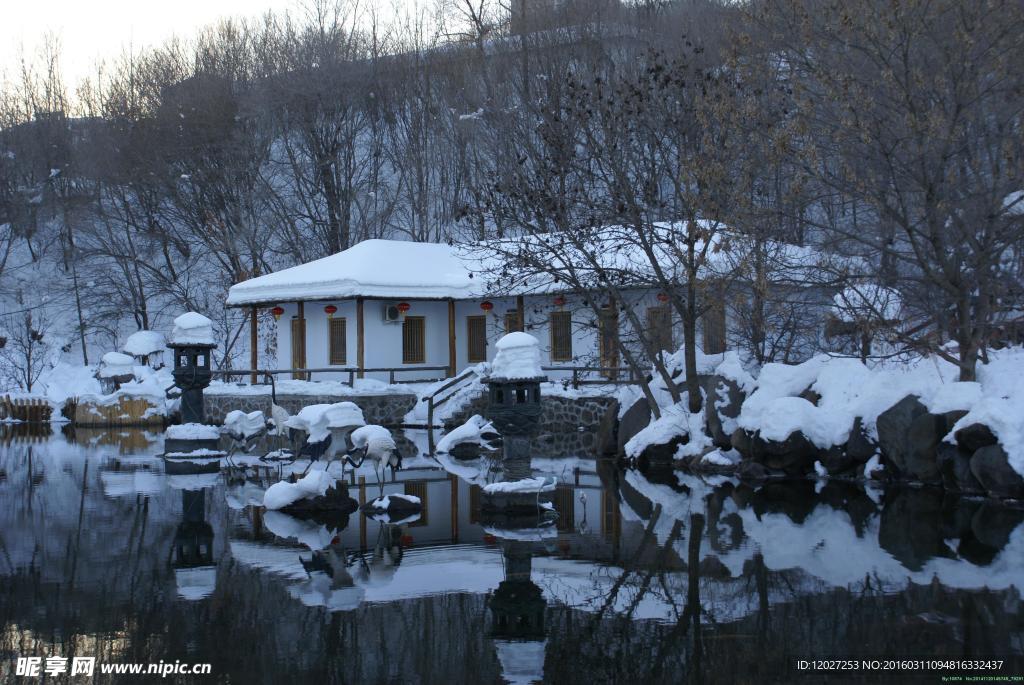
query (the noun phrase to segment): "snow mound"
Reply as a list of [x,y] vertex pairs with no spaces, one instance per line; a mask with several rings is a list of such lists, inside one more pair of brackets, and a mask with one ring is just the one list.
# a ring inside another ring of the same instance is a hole
[[679,446],[675,456],[683,457],[700,453],[712,445],[710,439],[704,433],[704,409],[694,414],[690,413],[687,407],[687,400],[684,392],[684,399],[679,403],[663,408],[661,416],[633,436],[624,447],[626,455],[631,458],[639,457],[648,446],[668,444],[677,437],[689,436],[687,444]]
[[488,494],[515,493],[535,493],[546,492],[555,490],[557,483],[557,478],[536,477],[538,478],[527,478],[514,481],[501,481],[488,484],[483,487],[483,491]]
[[264,495],[263,504],[268,510],[278,510],[288,506],[302,499],[311,499],[324,495],[329,488],[334,484],[335,479],[323,470],[315,470],[293,484],[283,481],[274,484],[269,487]]
[[205,316],[196,312],[186,312],[175,319],[170,341],[171,344],[186,345],[190,344],[199,345],[215,345],[215,338],[213,328],[213,322]]
[[462,425],[456,428],[444,436],[438,443],[435,449],[439,452],[450,452],[457,444],[470,443],[483,445],[487,442],[482,438],[482,434],[488,432],[496,432],[492,424],[479,415],[473,415]]
[[233,410],[226,415],[224,419],[223,426],[224,431],[233,436],[239,436],[247,439],[259,434],[266,429],[267,423],[262,411],[259,410],[247,413],[241,410]]
[[100,378],[108,378],[120,376],[132,376],[134,368],[135,361],[131,356],[117,352],[109,352],[103,355],[99,371]]
[[165,438],[180,440],[215,440],[219,439],[220,431],[216,426],[207,425],[196,423],[185,423],[187,424],[174,425],[167,427],[165,434]]
[[163,335],[158,332],[146,330],[141,330],[134,333],[128,337],[122,349],[127,354],[139,357],[162,351],[166,348],[166,341]]
[[316,522],[298,519],[278,511],[268,511],[264,513],[263,522],[266,528],[274,535],[283,539],[293,539],[312,550],[321,550],[329,546],[336,535],[325,526]]
[[958,430],[975,423],[980,423],[989,427],[1007,454],[1010,466],[1020,475],[1024,475],[1024,407],[1024,348],[1019,347],[994,353],[989,364],[979,366],[978,373],[980,391],[970,407],[958,407],[968,409],[968,413],[954,425],[947,440]]
[[285,422],[286,427],[305,431],[308,435],[308,442],[313,443],[320,442],[328,436],[331,428],[340,428],[356,426],[365,426],[365,420],[361,409],[353,402],[340,402],[332,404],[315,404],[304,407],[295,415],[288,418]]
[[543,376],[539,346],[539,341],[532,335],[522,332],[513,332],[502,337],[495,345],[497,352],[491,367],[491,377],[510,380],[539,378]]

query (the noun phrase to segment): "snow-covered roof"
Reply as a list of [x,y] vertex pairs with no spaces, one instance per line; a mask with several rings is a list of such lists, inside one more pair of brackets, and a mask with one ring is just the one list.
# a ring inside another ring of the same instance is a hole
[[[263,305],[292,301],[339,300],[357,297],[427,299],[473,299],[493,295],[547,294],[566,291],[566,285],[553,278],[546,263],[551,259],[572,265],[577,279],[586,286],[600,287],[605,277],[618,281],[625,287],[652,287],[657,282],[646,251],[633,238],[629,227],[607,226],[582,233],[531,235],[454,245],[377,239],[364,241],[334,255],[239,283],[231,287],[226,302],[228,306]],[[775,263],[774,277],[779,280],[813,281],[820,277],[823,255],[817,249],[769,241]],[[712,278],[719,272],[733,271],[746,253],[749,239],[725,229],[710,232],[712,241],[703,273]],[[653,250],[663,262],[668,277],[683,283],[686,274],[680,269],[677,248],[678,236],[685,232],[683,223],[658,223],[654,230],[659,235]]]
[[441,299],[453,298],[458,299],[475,297],[478,293],[468,263],[459,257],[457,247],[444,244],[373,239],[361,242],[346,250],[321,259],[236,284],[229,289],[227,305],[266,304],[289,301],[343,299],[359,297]]

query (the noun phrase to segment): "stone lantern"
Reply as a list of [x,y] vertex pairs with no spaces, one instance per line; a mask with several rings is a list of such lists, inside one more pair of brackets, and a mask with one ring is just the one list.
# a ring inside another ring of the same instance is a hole
[[180,407],[182,423],[205,423],[203,389],[209,385],[212,378],[211,365],[212,350],[217,346],[214,341],[212,321],[203,315],[193,312],[188,312],[175,319],[173,332],[168,345],[172,352],[174,361],[172,374],[176,385],[182,391]]
[[545,379],[540,364],[539,341],[525,332],[513,332],[500,339],[496,344],[497,353],[493,363],[490,376],[487,380],[489,391],[487,416],[503,436],[526,436],[537,428],[542,410],[540,385]]

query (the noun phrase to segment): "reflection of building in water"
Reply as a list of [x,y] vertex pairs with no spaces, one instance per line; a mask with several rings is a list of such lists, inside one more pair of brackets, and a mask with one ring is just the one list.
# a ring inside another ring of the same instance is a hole
[[181,490],[182,508],[182,519],[175,532],[173,565],[175,573],[178,595],[186,600],[197,600],[208,596],[214,592],[216,581],[216,570],[213,559],[213,528],[206,519],[205,502],[206,488],[197,490]]

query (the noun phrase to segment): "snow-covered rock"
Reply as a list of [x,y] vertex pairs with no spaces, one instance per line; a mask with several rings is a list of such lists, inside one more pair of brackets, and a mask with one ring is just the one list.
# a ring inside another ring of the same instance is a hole
[[316,404],[303,407],[299,413],[288,418],[285,422],[285,427],[305,431],[308,435],[308,442],[315,443],[323,441],[330,433],[330,428],[343,428],[357,426],[365,426],[365,420],[361,409],[353,402],[340,402],[332,404]]
[[210,319],[196,312],[186,312],[175,319],[170,341],[171,344],[185,345],[189,344],[200,345],[216,345],[216,339],[214,334],[213,323]]
[[479,415],[473,415],[462,425],[449,432],[437,443],[436,448],[438,452],[450,453],[457,445],[472,444],[490,447],[488,443],[482,436],[486,433],[497,433],[491,423]]
[[144,357],[154,353],[161,352],[166,348],[166,341],[163,335],[158,332],[147,330],[140,330],[129,336],[122,347],[122,351],[127,354],[136,357]]
[[312,499],[324,495],[331,486],[335,483],[335,479],[324,470],[314,470],[294,483],[281,481],[270,486],[265,493],[263,504],[268,510],[279,510],[289,506],[302,499]]
[[101,364],[98,373],[100,378],[132,377],[134,373],[134,368],[135,360],[129,355],[117,352],[109,352],[103,355]]
[[165,438],[176,440],[218,440],[220,435],[219,429],[215,426],[196,423],[187,423],[185,424],[168,426],[165,433]]
[[539,346],[539,341],[533,336],[524,332],[513,332],[502,337],[495,345],[497,352],[491,366],[491,378],[513,380],[539,378],[543,376]]

